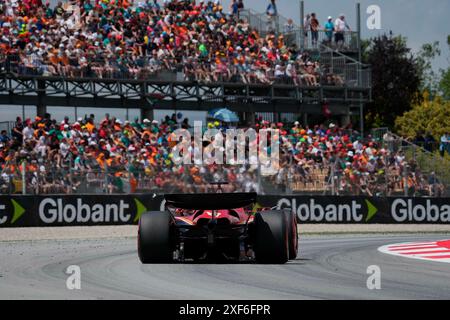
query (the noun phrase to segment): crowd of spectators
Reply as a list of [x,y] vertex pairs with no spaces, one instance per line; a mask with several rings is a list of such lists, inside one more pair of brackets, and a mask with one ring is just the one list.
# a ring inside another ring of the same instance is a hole
[[[28,193],[121,192],[207,192],[211,181],[230,181],[226,191],[261,191],[265,181],[285,192],[293,185],[305,186],[319,179],[317,172],[323,172],[324,188],[316,191],[331,191],[336,194],[390,195],[398,192],[402,194],[438,196],[444,194],[445,188],[434,173],[424,174],[416,163],[407,159],[402,150],[396,150],[369,136],[363,140],[356,131],[338,127],[332,123],[328,125],[302,126],[297,122],[292,125],[285,123],[272,123],[259,119],[253,127],[257,131],[262,128],[280,129],[280,163],[275,174],[265,177],[258,176],[260,168],[256,165],[176,165],[173,160],[173,147],[177,143],[171,134],[177,127],[190,128],[189,119],[181,120],[174,114],[161,120],[123,121],[107,115],[99,121],[90,115],[71,123],[67,117],[60,123],[49,117],[21,120],[19,116],[11,133],[3,131],[0,136],[0,162],[1,170],[0,187],[2,193],[21,192],[22,188],[13,185],[22,181],[22,166],[25,165],[25,187]],[[209,123],[208,127],[223,129],[223,124],[217,121]]]
[[[344,80],[331,72],[329,67],[321,65],[305,52],[300,51],[295,45],[288,45],[281,33],[269,32],[263,37],[238,14],[243,7],[243,1],[234,1],[228,13],[219,0],[209,1],[181,0],[150,0],[139,2],[131,0],[81,0],[60,2],[54,7],[40,0],[5,0],[0,2],[0,64],[4,72],[11,72],[26,75],[41,75],[48,76],[145,79],[161,77],[162,73],[181,73],[184,79],[204,83],[222,81],[271,84],[275,82],[299,85],[316,86],[322,82],[329,85],[342,85]],[[276,9],[269,6],[268,14],[277,15]]]
[[[36,193],[112,192],[160,191],[207,191],[209,187],[208,181],[228,180],[231,184],[227,188],[246,190],[258,190],[255,168],[231,166],[192,166],[174,165],[172,149],[176,142],[171,134],[177,128],[191,128],[187,117],[179,123],[175,114],[162,120],[122,121],[108,115],[98,123],[92,115],[71,123],[67,117],[61,122],[57,122],[48,115],[43,118],[27,119],[23,121],[19,116],[10,134],[4,129],[0,136],[0,162],[1,170],[0,185],[1,193],[22,192],[22,188],[15,186],[22,181],[23,164],[25,163],[25,171],[26,189],[28,193]],[[209,124],[218,127],[219,123]]]
[[272,177],[274,183],[286,187],[286,181],[292,182],[296,185],[314,184],[319,177],[324,179],[323,187],[316,191],[330,190],[332,194],[341,195],[362,195],[375,196],[399,194],[413,196],[442,196],[445,192],[445,187],[433,171],[427,174],[423,173],[415,160],[408,160],[402,148],[395,148],[371,136],[362,138],[357,131],[338,127],[332,123],[328,126],[318,125],[311,127],[302,127],[297,121],[289,131],[282,135],[283,147],[285,157],[277,176]]

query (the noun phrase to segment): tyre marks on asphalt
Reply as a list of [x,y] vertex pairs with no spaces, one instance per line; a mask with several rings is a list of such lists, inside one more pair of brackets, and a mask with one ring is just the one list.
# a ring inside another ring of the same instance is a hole
[[387,254],[404,257],[424,260],[442,262],[446,263],[450,263],[450,240],[438,240],[440,241],[418,242],[412,242],[395,244],[385,245],[378,248],[378,251]]

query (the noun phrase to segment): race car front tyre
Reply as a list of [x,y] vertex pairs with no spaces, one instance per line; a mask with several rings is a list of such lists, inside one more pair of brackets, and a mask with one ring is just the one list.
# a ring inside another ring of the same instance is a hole
[[297,221],[295,213],[287,209],[283,209],[286,216],[288,228],[288,232],[289,254],[289,260],[293,260],[296,259],[298,251],[298,236]]
[[141,263],[165,263],[172,262],[173,258],[173,220],[171,214],[166,211],[156,211],[144,213],[141,217],[140,216],[138,230],[138,253]]
[[287,262],[289,257],[288,233],[287,218],[283,211],[265,211],[256,213],[254,221],[255,225],[254,242],[254,249],[256,261],[259,263],[270,264],[282,264]]

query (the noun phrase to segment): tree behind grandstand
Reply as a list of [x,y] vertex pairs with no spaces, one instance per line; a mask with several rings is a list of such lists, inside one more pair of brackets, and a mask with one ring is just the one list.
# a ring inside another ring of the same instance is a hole
[[[396,123],[396,128],[400,134],[408,138],[412,139],[421,135],[429,133],[438,141],[443,134],[450,132],[450,68],[448,65],[446,69],[440,69],[440,75],[436,74],[432,69],[432,61],[435,57],[440,55],[439,42],[435,42],[432,44],[424,44],[418,56],[419,71],[422,75],[422,83],[421,87],[422,91],[423,102],[414,104],[413,108],[397,118]],[[447,39],[447,44],[450,50],[450,34]],[[447,61],[450,66],[450,56],[447,56]]]
[[421,80],[421,84],[420,89],[421,93],[426,91],[430,93],[430,99],[432,99],[439,94],[439,74],[437,74],[433,68],[432,64],[435,59],[441,55],[440,45],[439,41],[435,41],[432,43],[427,43],[423,44],[420,50],[417,55],[417,61],[419,69],[419,73]]
[[411,109],[412,105],[421,103],[423,99],[420,93],[421,79],[417,61],[406,44],[406,39],[400,36],[382,35],[372,39],[366,44],[364,52],[364,61],[372,65],[372,96],[373,102],[369,103],[366,108],[365,115],[366,126],[370,128],[379,127],[386,127],[393,128],[395,125],[395,119]]
[[[440,95],[447,100],[450,100],[450,55],[446,57],[447,63],[446,68],[440,69],[437,73],[433,67],[433,61],[441,55],[440,45],[439,41],[434,41],[436,42],[423,44],[417,55],[417,60],[422,81],[421,86],[421,92],[427,91],[430,93],[429,97],[431,101],[436,95]],[[447,36],[447,44],[449,50],[450,48],[450,35]]]
[[429,101],[428,92],[424,92],[423,102],[415,104],[411,110],[407,112],[402,116],[398,117],[396,121],[396,127],[401,135],[407,138],[413,139],[417,136],[421,134],[431,133],[437,142],[443,134],[450,132],[450,101],[444,101],[441,96],[436,96],[433,100]]

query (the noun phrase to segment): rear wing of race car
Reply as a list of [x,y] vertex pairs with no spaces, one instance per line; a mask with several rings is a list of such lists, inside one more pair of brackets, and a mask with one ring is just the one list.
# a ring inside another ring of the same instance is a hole
[[257,197],[257,193],[221,193],[199,194],[169,194],[163,195],[166,201],[166,205],[182,209],[216,210],[221,209],[233,209],[245,207],[256,203]]

